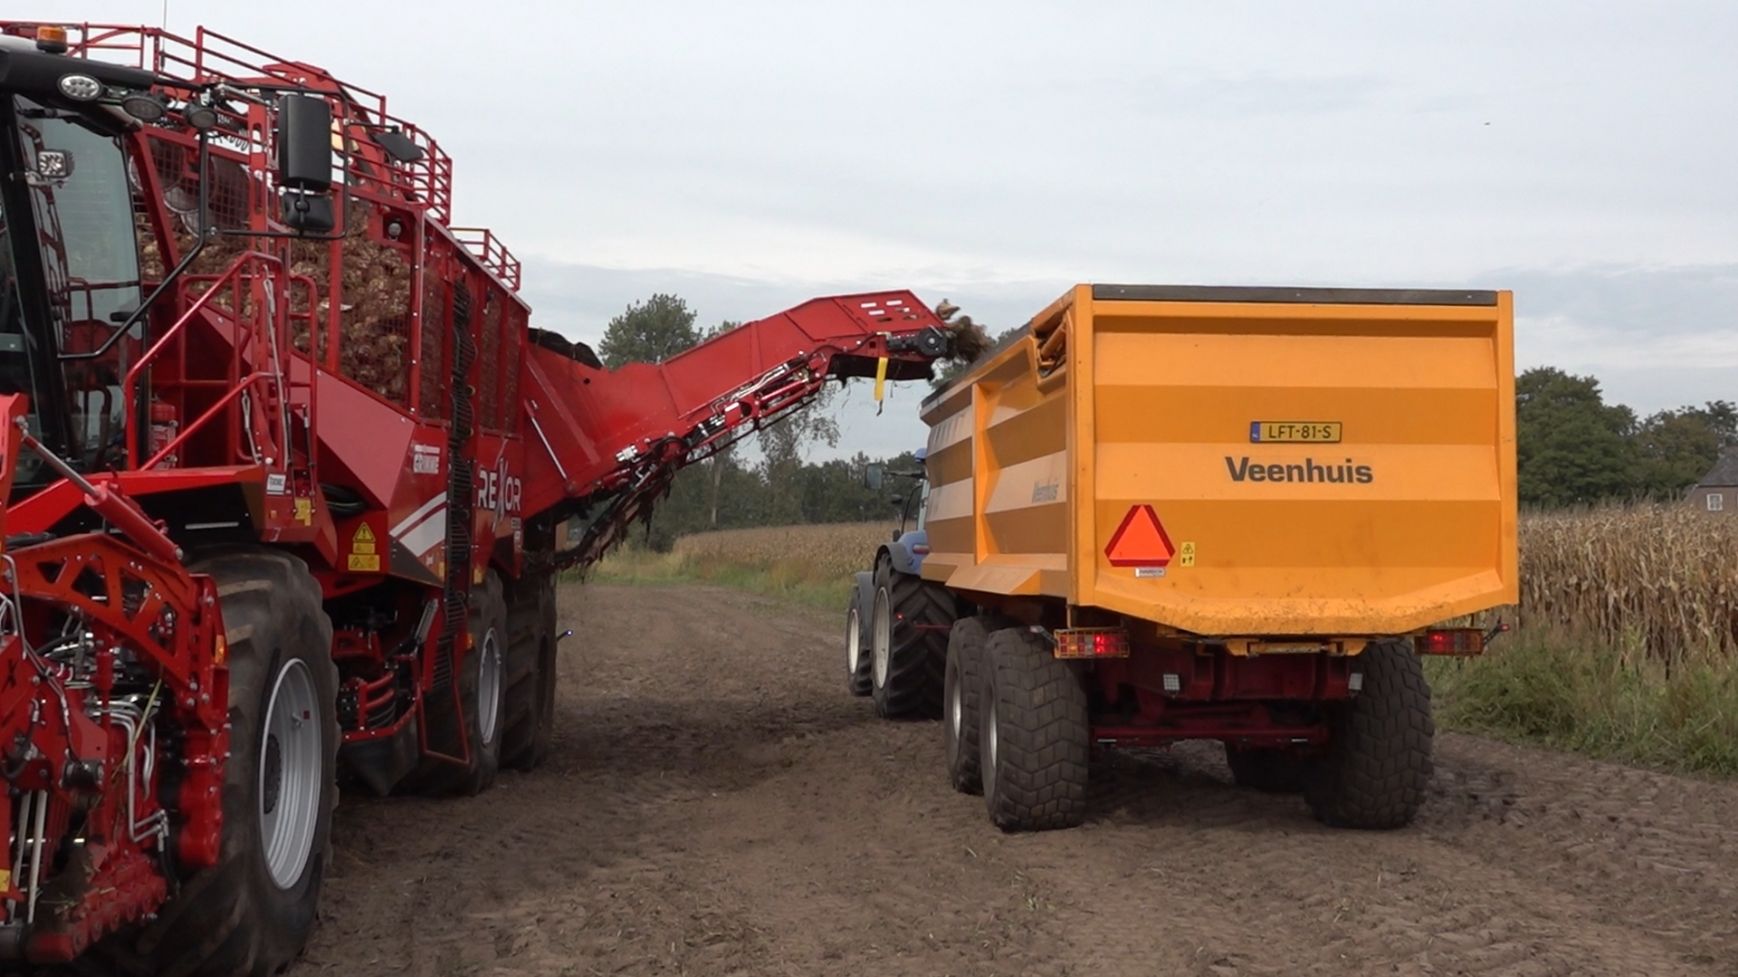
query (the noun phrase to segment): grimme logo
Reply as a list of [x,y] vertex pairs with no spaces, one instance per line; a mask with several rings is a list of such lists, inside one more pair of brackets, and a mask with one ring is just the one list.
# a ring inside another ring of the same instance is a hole
[[1365,464],[1358,464],[1348,457],[1343,464],[1322,464],[1309,457],[1298,463],[1253,463],[1249,455],[1236,459],[1226,455],[1225,460],[1230,478],[1235,482],[1332,483],[1341,484],[1371,484],[1374,479],[1372,466]]

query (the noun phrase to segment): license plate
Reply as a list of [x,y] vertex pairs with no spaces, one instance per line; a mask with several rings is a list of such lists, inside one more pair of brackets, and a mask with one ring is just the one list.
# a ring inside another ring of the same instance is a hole
[[1250,424],[1250,439],[1252,443],[1339,443],[1342,439],[1342,422],[1302,421],[1255,421]]

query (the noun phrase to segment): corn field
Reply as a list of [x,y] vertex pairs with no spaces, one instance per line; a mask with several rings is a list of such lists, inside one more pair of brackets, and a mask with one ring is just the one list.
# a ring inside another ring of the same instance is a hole
[[[1701,655],[1738,656],[1738,519],[1711,514],[1682,505],[1652,505],[1524,515],[1521,525],[1521,607],[1500,612],[1506,619],[1607,645],[1630,655],[1642,655],[1670,662]],[[866,569],[874,547],[890,536],[889,522],[739,529],[686,536],[676,541],[675,554],[691,565],[730,565],[776,571],[814,581],[843,581],[855,570]]]
[[1673,661],[1700,654],[1738,655],[1738,519],[1708,513],[1683,505],[1650,505],[1524,516],[1521,528],[1521,619],[1526,625],[1547,627],[1602,640],[1625,651]]
[[728,563],[763,568],[799,564],[808,576],[845,582],[854,571],[867,569],[876,546],[891,539],[892,525],[887,520],[867,523],[827,524],[726,530],[685,536],[676,541],[674,551],[680,557],[696,563]]

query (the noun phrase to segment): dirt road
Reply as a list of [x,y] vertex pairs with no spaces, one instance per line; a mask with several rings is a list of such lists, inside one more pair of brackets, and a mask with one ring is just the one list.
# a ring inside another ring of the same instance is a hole
[[937,724],[879,722],[866,701],[843,694],[835,618],[727,590],[594,587],[564,593],[563,619],[582,636],[566,643],[557,758],[533,776],[505,775],[494,792],[468,801],[345,800],[338,815],[338,852],[317,937],[292,977],[391,975],[1046,975],[1738,975],[1738,790],[1456,736],[1439,739],[1437,782],[1416,827],[1391,834],[1350,833],[1318,827],[1298,800],[1233,789],[1216,747],[1098,763],[1089,824],[1071,831],[1006,837],[986,822],[981,799],[954,793],[946,784]]

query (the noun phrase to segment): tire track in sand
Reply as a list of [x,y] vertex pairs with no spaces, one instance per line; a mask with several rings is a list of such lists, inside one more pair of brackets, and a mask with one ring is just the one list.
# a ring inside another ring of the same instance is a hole
[[1075,831],[1008,837],[987,824],[981,800],[948,789],[937,723],[881,723],[865,701],[845,696],[835,617],[717,588],[589,587],[562,593],[562,619],[578,636],[563,647],[560,730],[551,766],[466,801],[344,800],[321,930],[292,977],[323,973],[437,975],[573,974],[912,975],[1390,974],[1415,975],[1738,975],[1738,789],[1458,736],[1441,736],[1432,794],[1414,828],[1388,833],[1333,832],[1311,821],[1300,800],[1234,789],[1214,746],[1095,760],[1090,822]]

